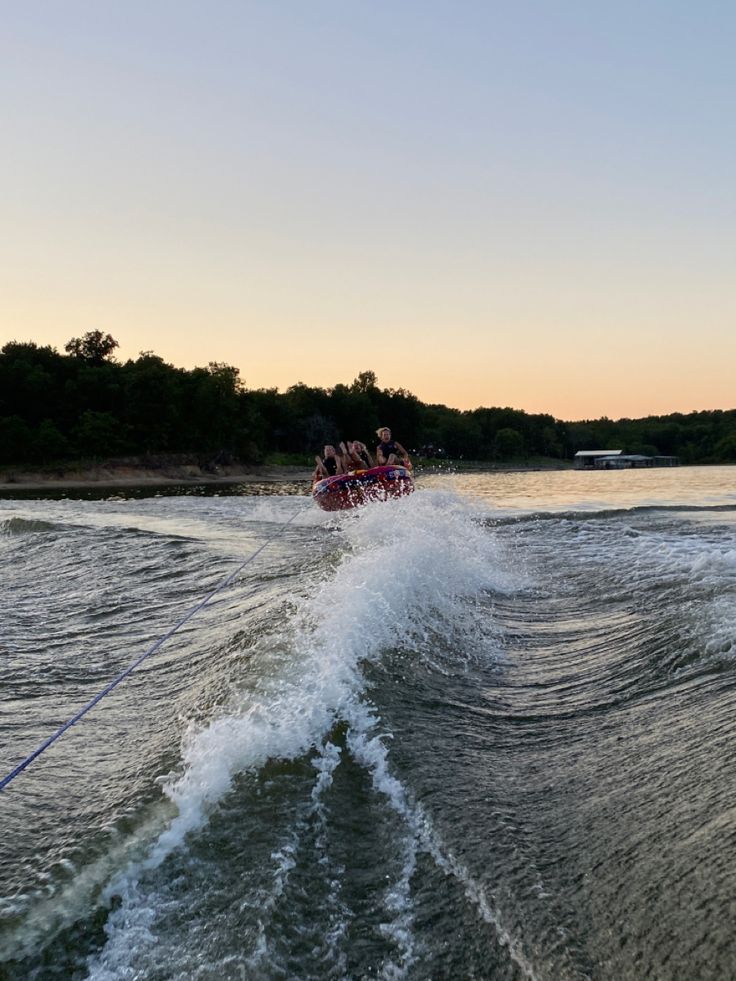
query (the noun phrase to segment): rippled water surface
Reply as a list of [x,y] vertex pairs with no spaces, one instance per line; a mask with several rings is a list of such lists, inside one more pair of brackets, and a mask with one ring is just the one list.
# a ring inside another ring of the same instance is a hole
[[0,978],[15,979],[452,979],[723,979],[736,977],[732,913],[736,884],[736,468],[420,476],[414,496],[336,516],[323,514],[304,496],[157,497],[123,500],[0,500],[0,779],[261,546],[268,546],[158,651],[0,793]]

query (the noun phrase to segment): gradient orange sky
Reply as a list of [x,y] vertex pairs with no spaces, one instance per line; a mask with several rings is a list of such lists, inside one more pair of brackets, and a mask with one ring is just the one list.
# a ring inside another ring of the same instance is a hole
[[629,2],[607,5],[584,2],[251,2],[111,4],[31,1],[5,7],[0,49],[0,106],[4,118],[0,170],[0,343],[13,339],[56,345],[97,328],[117,338],[122,360],[147,349],[184,368],[219,360],[239,366],[248,388],[350,382],[360,370],[374,369],[382,387],[406,387],[423,400],[465,408],[504,404],[569,419],[736,407],[736,215],[733,93],[736,80],[736,8],[727,3]]

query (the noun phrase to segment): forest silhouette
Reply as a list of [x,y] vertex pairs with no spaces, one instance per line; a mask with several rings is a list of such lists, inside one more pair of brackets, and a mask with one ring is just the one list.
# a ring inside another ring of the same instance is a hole
[[189,370],[175,367],[151,351],[141,352],[135,360],[116,361],[117,340],[96,330],[68,342],[62,355],[54,347],[13,340],[0,351],[0,464],[47,464],[75,459],[188,453],[205,465],[219,462],[257,464],[280,454],[290,462],[309,462],[322,445],[344,439],[360,439],[372,446],[376,427],[388,424],[404,445],[420,455],[458,460],[505,462],[535,459],[570,460],[579,449],[621,449],[627,453],[679,456],[683,463],[736,462],[736,410],[713,410],[636,419],[561,421],[548,414],[532,414],[506,407],[488,407],[465,411],[438,404],[424,404],[408,390],[380,388],[375,372],[364,370],[349,384],[339,383],[330,388],[311,387],[300,382],[281,392],[276,389],[248,389],[236,367],[216,362]]

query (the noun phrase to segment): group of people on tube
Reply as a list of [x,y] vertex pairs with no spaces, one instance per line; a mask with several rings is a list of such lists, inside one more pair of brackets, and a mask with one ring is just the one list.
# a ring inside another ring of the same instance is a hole
[[375,459],[368,450],[365,444],[359,441],[340,442],[338,446],[324,445],[323,456],[315,456],[316,467],[313,476],[313,480],[321,480],[328,477],[381,466],[399,465],[410,469],[412,465],[407,452],[402,445],[392,438],[391,430],[387,427],[382,427],[375,431],[380,441],[375,450]]

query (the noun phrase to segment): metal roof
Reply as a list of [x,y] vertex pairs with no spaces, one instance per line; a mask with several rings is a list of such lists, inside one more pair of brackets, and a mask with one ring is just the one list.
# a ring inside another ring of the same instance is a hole
[[595,450],[577,451],[575,455],[577,457],[608,456],[617,456],[622,454],[622,449],[616,450]]

